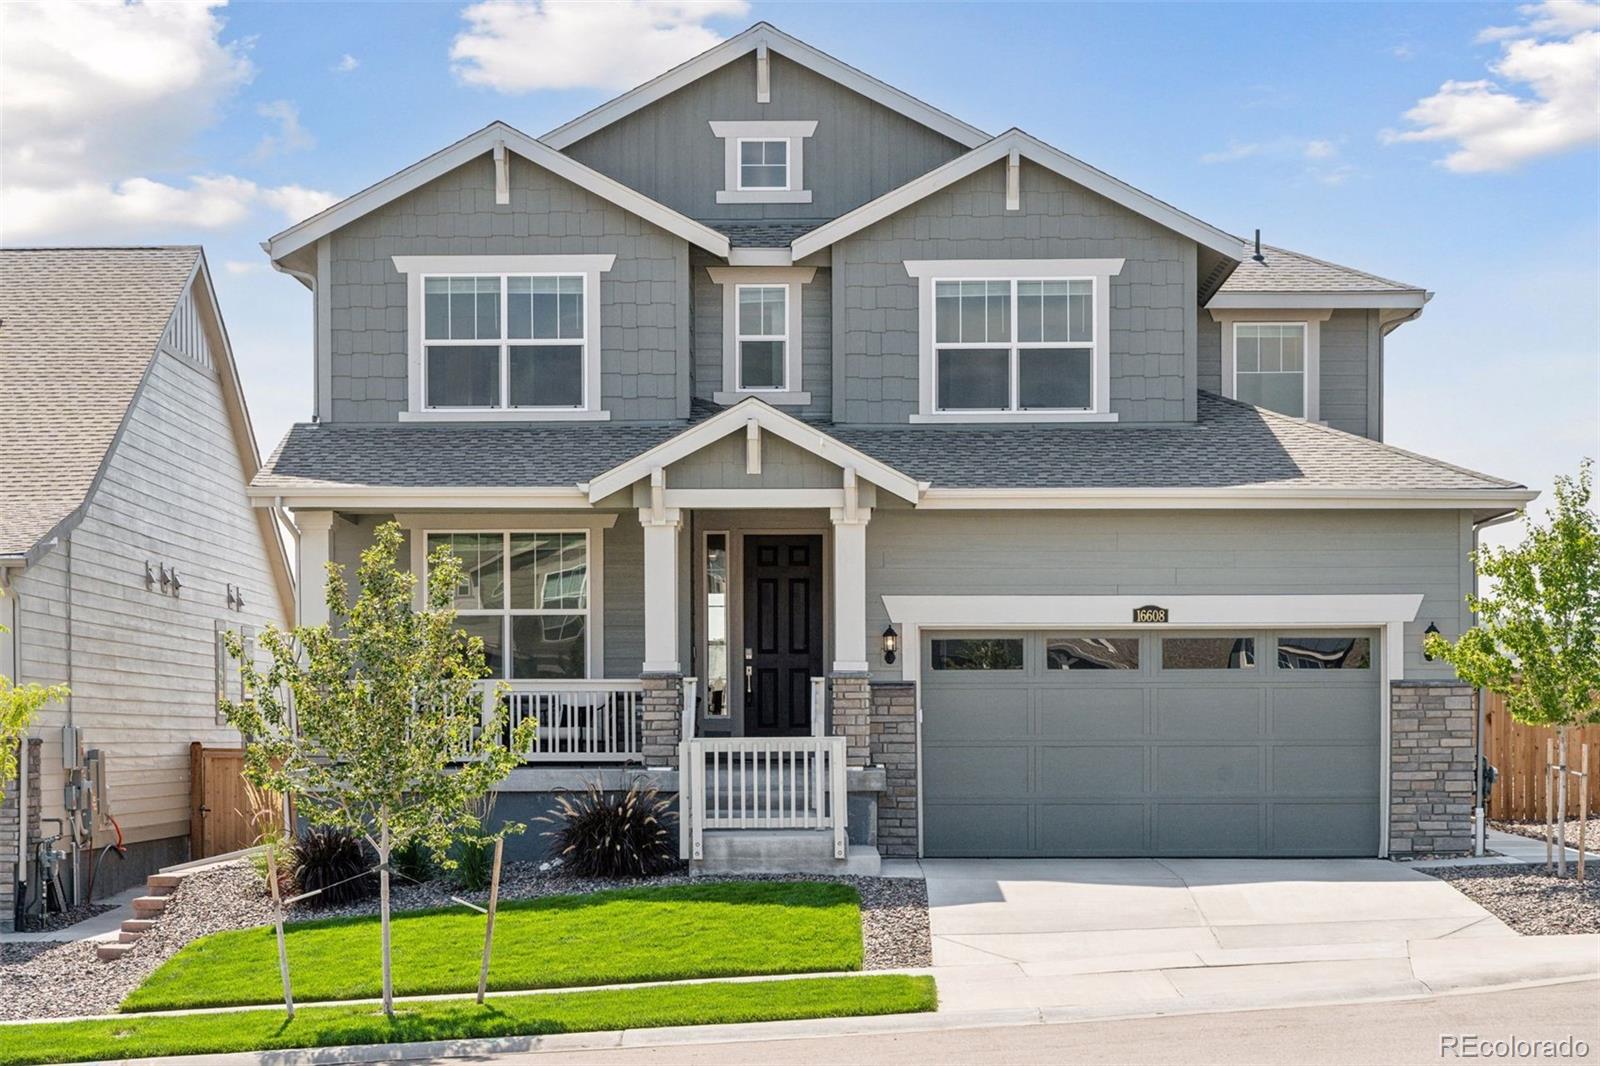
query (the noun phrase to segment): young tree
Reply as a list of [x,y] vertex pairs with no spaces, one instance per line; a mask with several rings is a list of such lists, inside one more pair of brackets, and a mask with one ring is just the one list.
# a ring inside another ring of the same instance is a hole
[[482,640],[458,630],[452,600],[462,573],[459,559],[443,547],[430,559],[425,608],[414,608],[415,576],[395,567],[402,535],[396,523],[379,526],[373,545],[362,554],[358,571],[359,595],[351,608],[341,566],[328,564],[328,624],[298,627],[288,633],[269,628],[260,637],[271,664],[262,671],[246,658],[239,640],[229,639],[228,652],[240,662],[244,696],[241,702],[222,701],[223,714],[248,738],[244,776],[259,787],[296,797],[313,822],[357,832],[371,844],[380,862],[383,1006],[393,1017],[388,866],[396,849],[421,841],[450,867],[449,843],[460,834],[479,832],[473,802],[505,777],[534,739],[529,721],[506,744],[501,741],[507,718],[503,686],[493,691],[487,722],[482,679],[487,675]]
[[[1473,555],[1480,574],[1489,581],[1487,593],[1467,600],[1480,621],[1453,643],[1435,635],[1428,640],[1428,653],[1452,663],[1463,681],[1501,694],[1512,717],[1525,723],[1557,729],[1560,767],[1566,767],[1568,734],[1572,727],[1600,722],[1600,522],[1591,506],[1591,461],[1585,459],[1577,476],[1556,478],[1554,506],[1547,526],[1525,517],[1525,540],[1507,548],[1484,547]],[[1558,819],[1564,841],[1567,802],[1567,775],[1562,772],[1558,789]]]
[[[17,685],[6,675],[0,673],[0,802],[3,802],[4,788],[17,776],[19,745],[37,712],[46,704],[67,698],[69,691],[65,684],[42,686],[33,683]],[[5,626],[0,626],[0,634],[9,631]]]

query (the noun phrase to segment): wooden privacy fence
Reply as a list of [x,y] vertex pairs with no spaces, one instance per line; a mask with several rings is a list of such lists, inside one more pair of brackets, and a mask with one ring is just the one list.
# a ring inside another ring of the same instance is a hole
[[[1491,791],[1488,807],[1489,818],[1509,820],[1541,820],[1545,817],[1547,744],[1556,740],[1556,731],[1552,728],[1529,726],[1516,722],[1505,709],[1503,698],[1493,692],[1485,695],[1485,732],[1483,750],[1489,762],[1496,767],[1499,776]],[[1590,748],[1591,771],[1600,770],[1600,725],[1569,730],[1568,759],[1570,769],[1581,769],[1582,747],[1586,742]],[[1600,811],[1600,773],[1590,773],[1589,782],[1589,811]],[[1568,807],[1570,817],[1576,817],[1579,806],[1574,783],[1569,782]]]
[[191,780],[191,859],[206,858],[253,846],[261,830],[252,823],[252,810],[246,782],[242,775],[244,752],[242,748],[212,748],[193,741],[190,746]]

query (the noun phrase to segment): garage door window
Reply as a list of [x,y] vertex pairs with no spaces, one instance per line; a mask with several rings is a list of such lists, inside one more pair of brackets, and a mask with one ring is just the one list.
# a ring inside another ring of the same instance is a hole
[[1313,636],[1284,635],[1277,638],[1277,668],[1293,670],[1369,669],[1371,665],[1370,641],[1367,637]]
[[1023,640],[1019,638],[935,639],[931,641],[931,668],[936,671],[1002,671],[1023,669]]
[[1230,670],[1253,669],[1256,664],[1255,637],[1229,636],[1165,638],[1162,642],[1161,667],[1166,670]]
[[1047,668],[1051,670],[1138,670],[1140,663],[1140,642],[1138,638],[1098,637],[1052,637],[1046,641],[1046,654]]

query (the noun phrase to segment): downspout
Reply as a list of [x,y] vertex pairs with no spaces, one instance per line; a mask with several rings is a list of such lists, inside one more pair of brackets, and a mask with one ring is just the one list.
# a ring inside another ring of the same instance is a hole
[[312,337],[314,357],[313,380],[313,404],[312,421],[318,421],[322,408],[320,360],[330,357],[330,353],[320,351],[320,319],[318,307],[318,291],[317,278],[314,273],[293,269],[272,258],[270,245],[264,241],[260,247],[268,254],[271,265],[274,269],[298,280],[313,293],[312,311],[313,323]]
[[[27,882],[27,801],[29,768],[27,735],[25,731],[19,739],[17,811],[18,824],[16,864],[13,876],[17,893],[15,900],[19,905],[17,917],[21,917],[22,886]],[[10,635],[8,643],[8,662],[0,664],[0,670],[15,683],[21,683],[18,620],[15,585],[9,569],[0,564],[0,599],[4,604],[4,616],[0,621],[7,629]]]
[[[1474,856],[1480,857],[1486,856],[1486,810],[1484,798],[1484,769],[1485,761],[1484,744],[1486,733],[1486,702],[1483,689],[1479,688],[1475,692],[1476,717],[1474,779],[1476,792],[1474,799]],[[1505,523],[1519,516],[1523,512],[1513,511],[1472,524],[1472,550],[1475,556],[1479,546],[1479,530]],[[1478,567],[1474,563],[1470,590],[1474,599],[1478,597],[1479,585]]]

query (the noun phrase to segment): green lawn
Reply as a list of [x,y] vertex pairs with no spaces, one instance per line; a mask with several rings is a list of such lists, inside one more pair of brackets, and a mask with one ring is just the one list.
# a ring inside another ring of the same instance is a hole
[[287,1022],[281,1008],[198,1015],[146,1015],[106,1021],[41,1023],[0,1027],[0,1065],[304,1048],[655,1027],[924,1012],[936,1009],[933,978],[895,975],[661,986],[630,990],[596,990],[499,997],[479,1007],[473,1001],[402,1003],[392,1024],[376,1006],[326,1006],[301,1009],[293,1022]]
[[[696,978],[856,970],[863,964],[859,898],[853,887],[832,883],[734,882],[631,889],[513,902],[498,909],[489,988],[511,990]],[[269,927],[213,934],[190,943],[143,982],[121,1005],[125,1011],[273,1003],[282,1000],[274,935]],[[394,984],[398,996],[475,991],[483,941],[485,916],[459,908],[399,913],[392,921]],[[289,963],[297,1003],[380,996],[379,922],[376,917],[299,922],[286,928]]]

